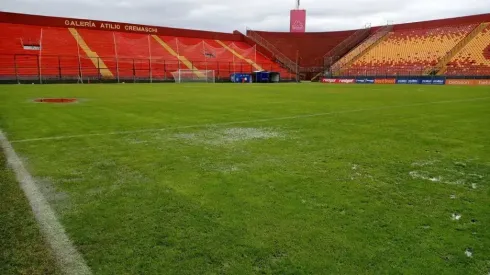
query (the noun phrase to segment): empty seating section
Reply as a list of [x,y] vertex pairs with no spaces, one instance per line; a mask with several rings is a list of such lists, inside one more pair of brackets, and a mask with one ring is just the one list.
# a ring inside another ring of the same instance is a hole
[[[79,72],[79,66],[77,41],[66,28],[43,28],[42,43],[42,57],[41,62],[42,74],[46,76],[52,76],[57,77],[58,75],[76,77]],[[82,66],[85,70],[94,72],[96,67],[88,60],[86,60],[86,56],[84,52],[80,52],[81,57],[80,62],[82,62]]]
[[[66,28],[57,28],[10,24],[0,23],[0,53],[0,63],[1,67],[0,71],[0,75],[16,75],[20,78],[38,77],[41,74],[43,78],[58,77],[61,75],[69,77],[76,77],[78,74],[78,59],[77,42],[72,36]],[[93,69],[94,65],[86,64]],[[33,47],[38,46],[38,48]]]
[[[179,54],[184,56],[190,60],[193,66],[203,70],[214,70],[216,75],[223,77],[227,77],[234,72],[250,72],[254,69],[247,62],[230,51],[221,45],[217,41],[210,39],[182,38],[177,38],[176,40],[177,47]],[[237,49],[236,43],[241,43],[239,42],[224,41],[222,42],[231,49]],[[249,49],[255,49],[249,45],[245,45]]]
[[[183,69],[215,70],[215,75],[227,79],[232,72],[250,72],[260,68],[280,72],[283,77],[288,75],[288,71],[258,52],[255,47],[241,41],[221,41],[209,39],[154,35],[83,29],[58,28],[0,23],[0,77],[12,76],[37,78],[41,73],[44,78],[52,77],[63,78],[70,77],[75,78],[79,76],[88,77],[138,78],[169,79],[173,78],[172,72]],[[40,48],[30,50],[23,48],[23,43],[30,45],[38,44]]]
[[337,73],[342,69],[347,67],[351,62],[355,60],[356,57],[360,55],[370,47],[375,44],[378,40],[382,39],[382,37],[386,35],[386,31],[377,31],[362,42],[356,47],[350,51],[335,63],[332,67],[332,71]]
[[448,75],[490,75],[490,25],[477,35],[462,49],[451,59],[447,66],[448,66],[446,73]]
[[27,26],[11,24],[6,24],[2,23],[0,26],[0,74],[5,75],[13,75],[18,74],[24,77],[35,77],[39,74],[38,63],[39,50],[27,50],[23,48],[23,43],[35,45],[35,44],[39,45],[41,33],[41,28],[39,27]]
[[[111,72],[112,72],[113,76],[117,76],[116,73],[119,66],[119,73],[121,77],[129,76],[133,77],[133,61],[126,59],[127,56],[131,56],[132,51],[137,53],[138,49],[131,49],[128,53],[128,46],[121,42],[118,49],[115,46],[116,33],[111,32],[97,31],[83,29],[79,29],[78,33],[85,42],[92,52],[98,53],[94,63],[99,64],[101,59]],[[120,58],[119,64],[115,61],[118,55]],[[133,58],[139,58],[137,56]]]
[[[254,70],[252,66],[244,60],[236,55],[237,54],[244,54],[243,58],[249,58],[248,53],[245,53],[245,51],[255,50],[247,44],[241,45],[242,42],[232,42],[232,43],[221,41],[230,48],[229,49],[225,48],[216,41],[214,40],[210,40],[205,42],[208,48],[206,51],[210,50],[216,54],[215,59],[221,60],[225,61],[218,63],[221,68],[214,69],[220,72],[218,74],[229,75],[234,72],[249,72]],[[238,46],[238,44],[242,46],[244,50]],[[232,49],[236,54],[229,50]]]
[[[265,56],[248,39],[230,35],[219,36],[195,31],[195,37],[176,37],[177,32],[170,35],[118,32],[90,29],[77,29],[4,23],[0,23],[0,79],[16,77],[20,79],[55,78],[76,78],[80,77],[131,79],[151,79],[160,80],[173,79],[172,73],[180,69],[214,70],[217,77],[226,79],[234,72],[248,72],[263,70],[280,72],[282,78],[292,78],[296,76],[278,63],[271,60],[272,54]],[[404,75],[419,75],[438,72],[451,76],[490,75],[490,25],[488,17],[473,17],[431,21],[388,26],[381,32],[375,32],[331,67],[332,73],[346,76],[367,75],[389,76]],[[292,33],[253,31],[269,42],[268,47],[279,56],[276,49],[294,62],[299,58],[298,66],[305,68],[324,67],[324,55],[356,31],[316,33]],[[257,46],[265,52],[264,48]]]
[[91,48],[91,50],[97,53],[107,66],[116,75],[119,71],[119,77],[133,77],[133,73],[137,77],[148,78],[151,69],[152,78],[172,78],[171,73],[180,69],[189,69],[193,67],[202,70],[215,70],[215,75],[222,77],[227,77],[234,72],[253,72],[253,67],[243,59],[247,58],[254,59],[259,56],[263,62],[272,63],[260,54],[255,52],[255,48],[243,42],[235,41],[223,41],[229,48],[234,50],[237,55],[224,47],[214,40],[208,39],[180,37],[158,36],[161,42],[150,35],[105,32],[90,30],[79,30],[80,34]]
[[[145,78],[150,78],[150,65],[151,47],[150,43],[153,39],[150,35],[145,35],[129,33],[111,33],[113,36],[113,45],[115,54],[117,58],[118,68],[113,69],[114,75],[119,72],[119,76],[128,77]],[[160,70],[155,70],[155,77],[161,76]]]
[[466,24],[464,25],[459,25],[440,27],[428,29],[414,29],[396,30],[388,35],[384,40],[357,59],[348,69],[343,71],[343,74],[354,75],[363,75],[367,74],[374,75],[406,75],[423,74],[429,67],[437,65],[439,60],[445,56],[456,44],[470,33],[478,24]]
[[295,33],[273,32],[253,31],[272,44],[292,61],[296,61],[297,57],[299,58],[299,65],[303,67],[310,67],[323,66],[323,56],[340,43],[356,32],[354,31],[327,32],[323,33]]

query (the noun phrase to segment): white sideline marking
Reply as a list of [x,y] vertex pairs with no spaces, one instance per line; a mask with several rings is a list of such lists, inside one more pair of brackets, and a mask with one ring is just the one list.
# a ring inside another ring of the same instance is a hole
[[249,120],[226,122],[210,124],[201,124],[182,126],[161,128],[143,129],[139,130],[121,131],[99,133],[72,135],[59,136],[23,139],[11,141],[11,143],[20,143],[41,141],[58,140],[88,137],[98,136],[119,135],[140,133],[173,130],[210,127],[225,126],[250,123],[297,119],[332,115],[339,114],[352,113],[368,111],[372,111],[410,107],[423,106],[427,105],[453,103],[467,102],[490,99],[490,97],[483,97],[477,98],[455,100],[450,100],[418,103],[401,105],[396,105],[380,107],[349,110],[320,113],[308,114],[301,115],[280,117]]
[[16,177],[28,200],[38,223],[43,234],[55,255],[58,264],[61,270],[66,274],[88,275],[92,273],[81,255],[76,249],[66,234],[64,229],[56,217],[55,213],[39,189],[32,177],[26,169],[10,143],[2,131],[0,129],[0,140],[1,146],[5,152],[8,163],[15,173]]

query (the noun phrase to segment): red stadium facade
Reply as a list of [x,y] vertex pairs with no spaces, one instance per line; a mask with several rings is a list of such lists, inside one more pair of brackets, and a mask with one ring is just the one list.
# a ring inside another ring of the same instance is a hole
[[408,75],[442,75],[454,77],[485,77],[490,75],[490,14],[366,28],[355,30],[328,32],[303,32],[305,27],[304,11],[293,10],[299,14],[291,17],[290,32],[273,32],[248,30],[246,35],[236,31],[229,33],[172,28],[113,22],[0,12],[0,79],[14,79],[19,82],[24,79],[59,79],[84,78],[94,80],[111,80],[129,79],[135,81],[157,81],[172,80],[172,72],[181,69],[215,71],[218,79],[227,80],[232,73],[248,73],[261,70],[279,72],[282,79],[316,79],[324,73],[337,77],[356,77],[360,76],[393,77]]
[[43,79],[47,81],[54,79],[74,79],[78,81],[81,77],[87,80],[140,81],[173,81],[173,72],[180,70],[213,70],[218,79],[227,80],[234,73],[250,73],[256,71],[271,71],[280,73],[282,80],[296,80],[296,74],[273,61],[273,55],[240,32],[226,33],[161,27],[103,21],[21,14],[1,12],[0,17],[0,79],[14,79],[19,82],[25,79]]

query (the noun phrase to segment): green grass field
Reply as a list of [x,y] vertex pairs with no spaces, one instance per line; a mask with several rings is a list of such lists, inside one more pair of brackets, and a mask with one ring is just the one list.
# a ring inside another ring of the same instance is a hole
[[7,164],[3,154],[0,153],[0,258],[0,274],[21,274],[32,275],[36,274],[40,275],[45,274],[60,274],[57,270],[53,256],[44,242],[37,224],[32,214],[31,209],[24,195],[16,182],[12,171],[7,168]]
[[[490,91],[487,87],[372,85],[327,85],[306,83],[267,85],[217,84],[61,85],[0,86],[0,126],[51,203],[66,231],[95,274],[488,274],[490,270]],[[79,103],[62,105],[31,102],[37,97],[77,97]]]

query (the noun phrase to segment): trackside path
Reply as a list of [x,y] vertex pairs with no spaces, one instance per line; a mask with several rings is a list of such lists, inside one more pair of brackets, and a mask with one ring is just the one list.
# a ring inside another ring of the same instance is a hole
[[9,164],[15,173],[16,178],[25,194],[33,211],[34,215],[47,242],[52,249],[61,270],[66,274],[87,275],[92,273],[90,269],[81,255],[76,249],[70,239],[66,234],[64,229],[56,217],[55,213],[39,189],[32,177],[26,169],[10,143],[4,134],[0,129],[0,144],[4,151]]

